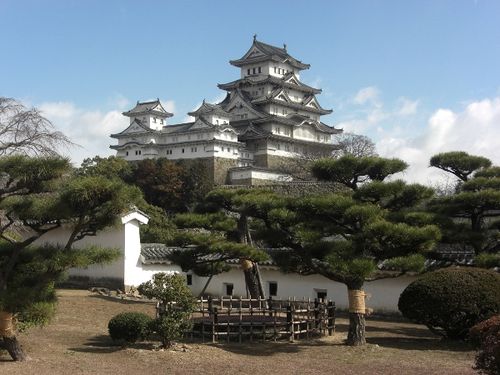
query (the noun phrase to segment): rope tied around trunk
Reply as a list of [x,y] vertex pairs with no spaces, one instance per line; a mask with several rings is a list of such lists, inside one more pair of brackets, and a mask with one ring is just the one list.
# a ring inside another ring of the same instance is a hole
[[350,313],[363,314],[369,314],[373,311],[371,309],[367,309],[365,305],[365,299],[370,297],[370,295],[366,293],[362,290],[348,290],[349,310]]
[[253,267],[253,263],[250,260],[246,259],[240,259],[240,263],[241,267],[244,271],[251,269]]
[[14,315],[14,314],[8,312],[2,311],[0,311],[0,337],[10,337],[15,336]]

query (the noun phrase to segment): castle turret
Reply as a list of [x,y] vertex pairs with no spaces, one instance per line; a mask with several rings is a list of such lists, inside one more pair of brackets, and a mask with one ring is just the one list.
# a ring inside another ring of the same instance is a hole
[[135,121],[139,121],[143,126],[156,130],[160,131],[166,124],[166,119],[173,116],[173,114],[166,111],[163,107],[158,99],[154,101],[144,102],[137,101],[136,107],[126,112],[123,112],[123,115],[130,118],[130,125]]

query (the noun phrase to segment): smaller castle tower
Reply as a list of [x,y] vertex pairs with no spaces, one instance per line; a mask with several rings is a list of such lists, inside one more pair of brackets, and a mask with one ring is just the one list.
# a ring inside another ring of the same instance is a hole
[[166,119],[173,116],[173,114],[166,111],[161,104],[159,99],[154,100],[156,101],[142,102],[137,101],[136,107],[126,112],[121,113],[130,118],[130,125],[135,121],[137,121],[142,125],[149,128],[154,130],[161,131],[166,124]]

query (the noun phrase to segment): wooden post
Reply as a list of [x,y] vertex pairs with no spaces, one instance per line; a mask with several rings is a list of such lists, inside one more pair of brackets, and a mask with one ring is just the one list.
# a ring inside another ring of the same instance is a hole
[[289,341],[292,342],[294,341],[294,330],[293,313],[293,309],[291,305],[288,305],[287,308],[286,316],[287,322],[287,329],[289,333]]
[[335,331],[335,304],[333,301],[329,301],[328,304],[328,333],[330,337]]
[[269,315],[271,318],[272,314],[272,310],[273,306],[272,304],[273,302],[272,300],[272,296],[269,296],[267,304],[267,307],[269,311]]
[[212,342],[214,343],[218,341],[218,310],[215,306],[213,309],[212,322]]
[[314,303],[314,314],[315,328],[321,333],[320,317],[320,313],[319,308],[320,310],[320,305],[318,300],[319,299],[315,298]]

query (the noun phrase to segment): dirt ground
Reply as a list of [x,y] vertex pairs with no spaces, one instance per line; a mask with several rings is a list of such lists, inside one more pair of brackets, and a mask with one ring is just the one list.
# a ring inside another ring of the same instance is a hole
[[454,374],[476,374],[472,368],[474,353],[467,345],[443,341],[431,334],[424,326],[369,318],[367,322],[367,345],[363,347],[348,347],[341,344],[346,335],[347,323],[346,319],[337,319],[337,331],[334,336],[312,341],[241,344],[216,344],[188,343],[186,351],[180,349],[164,351],[152,350],[151,343],[139,344],[132,348],[115,347],[107,334],[107,323],[112,316],[124,311],[141,311],[154,314],[154,305],[137,302],[114,300],[87,291],[75,290],[61,290],[57,316],[49,326],[32,330],[18,336],[32,360],[22,363],[12,362],[6,352],[0,352],[0,374],[114,374],[227,374],[334,374]]

